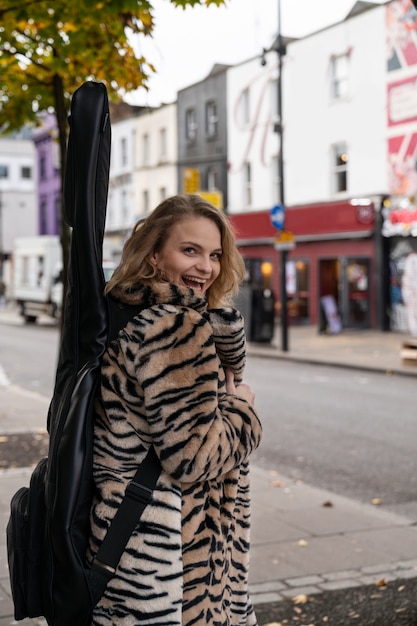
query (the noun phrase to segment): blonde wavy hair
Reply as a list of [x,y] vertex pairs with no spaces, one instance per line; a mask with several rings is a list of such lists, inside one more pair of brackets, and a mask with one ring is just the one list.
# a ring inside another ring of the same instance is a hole
[[243,260],[237,248],[235,236],[230,223],[224,213],[199,196],[184,194],[170,197],[161,202],[147,218],[137,223],[125,244],[122,253],[121,261],[106,286],[105,293],[111,293],[114,288],[130,289],[138,283],[147,284],[163,280],[157,269],[150,261],[152,254],[159,251],[168,237],[172,226],[183,220],[195,217],[204,217],[214,222],[220,231],[222,251],[220,262],[221,272],[206,293],[209,309],[229,304],[233,296],[237,293],[239,285],[245,274],[245,268]]

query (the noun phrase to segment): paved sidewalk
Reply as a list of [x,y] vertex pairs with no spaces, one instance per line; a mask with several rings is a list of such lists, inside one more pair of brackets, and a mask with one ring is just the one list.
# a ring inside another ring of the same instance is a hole
[[[252,480],[253,522],[251,560],[251,585],[252,597],[255,604],[264,604],[303,594],[309,595],[335,589],[344,589],[376,582],[417,577],[417,519],[400,516],[386,511],[381,507],[361,503],[252,466]],[[392,333],[380,333],[376,331],[347,331],[337,336],[318,335],[316,328],[289,328],[289,352],[281,352],[279,333],[272,345],[249,344],[249,354],[253,356],[298,360],[379,371],[384,375],[417,376],[417,366],[402,364],[400,354],[401,346],[406,337]],[[44,430],[49,399],[9,384],[0,378],[0,438],[8,433],[32,430]],[[0,626],[13,625],[13,609],[9,590],[6,551],[5,528],[8,520],[10,498],[19,487],[29,482],[31,468],[0,471]],[[44,624],[42,619],[19,621],[23,625]]]

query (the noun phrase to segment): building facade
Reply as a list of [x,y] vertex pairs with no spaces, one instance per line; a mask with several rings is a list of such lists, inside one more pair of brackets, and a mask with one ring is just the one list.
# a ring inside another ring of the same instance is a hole
[[228,192],[227,161],[228,157],[226,95],[228,66],[222,65],[215,65],[210,73],[205,79],[178,92],[177,97],[178,157],[178,190],[193,193],[198,191],[219,208],[227,210],[228,204]]
[[29,236],[36,235],[38,231],[37,214],[37,191],[36,178],[37,172],[35,151],[30,129],[23,129],[21,132],[5,136],[0,136],[0,280],[8,286],[10,282],[12,255],[15,238],[19,236]]
[[47,114],[41,118],[40,127],[36,129],[33,135],[33,140],[36,151],[37,169],[37,235],[59,235],[61,231],[61,170],[58,135],[55,115]]
[[111,114],[112,132],[109,192],[104,243],[106,255],[115,261],[119,258],[124,242],[129,235],[135,223],[142,219],[166,197],[177,193],[177,143],[176,104],[167,104],[156,108],[129,107],[129,105],[113,107]]
[[[297,41],[288,43],[283,61],[282,88],[282,120],[277,112],[277,52],[269,52],[263,63],[261,57],[229,69],[228,81],[229,208],[253,288],[265,285],[274,291],[280,309],[283,272],[288,299],[288,317],[292,324],[317,324],[321,331],[330,327],[329,311],[336,311],[343,328],[374,327],[407,331],[409,327],[394,325],[389,287],[389,268],[388,247],[382,232],[382,215],[391,191],[387,153],[387,88],[386,45],[392,35],[393,21],[387,18],[395,4],[411,6],[411,1],[395,0],[386,6],[358,2],[344,21]],[[270,209],[283,204],[285,211],[284,233],[294,240],[295,246],[284,255],[280,250],[283,238],[271,222]],[[280,155],[280,136],[273,133],[281,120],[283,147]],[[283,161],[284,178],[282,186],[279,177],[279,158]],[[284,203],[280,195],[280,189],[285,190]]]

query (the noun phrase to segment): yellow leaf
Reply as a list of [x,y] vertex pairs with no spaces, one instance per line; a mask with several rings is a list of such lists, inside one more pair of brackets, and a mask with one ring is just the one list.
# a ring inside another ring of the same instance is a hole
[[298,547],[299,546],[301,547],[305,547],[309,544],[308,543],[306,540],[302,539],[297,542]]
[[381,505],[383,502],[384,501],[380,498],[373,498],[371,501],[372,504],[375,505]]
[[379,587],[386,586],[387,582],[386,583],[386,579],[383,578],[379,580],[374,584]]
[[308,602],[308,596],[304,594],[299,594],[292,598],[292,600],[294,603],[295,604],[304,604]]

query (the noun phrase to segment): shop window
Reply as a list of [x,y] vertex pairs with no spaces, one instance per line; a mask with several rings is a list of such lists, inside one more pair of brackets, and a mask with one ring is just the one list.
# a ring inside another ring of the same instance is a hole
[[292,323],[296,323],[300,324],[309,322],[310,314],[310,290],[309,279],[310,271],[309,261],[301,259],[295,260],[292,259],[286,262],[286,285],[288,304],[288,314]]
[[342,142],[333,146],[333,185],[335,194],[347,191],[348,187],[348,160],[349,160],[346,143]]
[[369,260],[365,259],[348,259],[346,267],[347,297],[347,322],[349,326],[369,326]]

